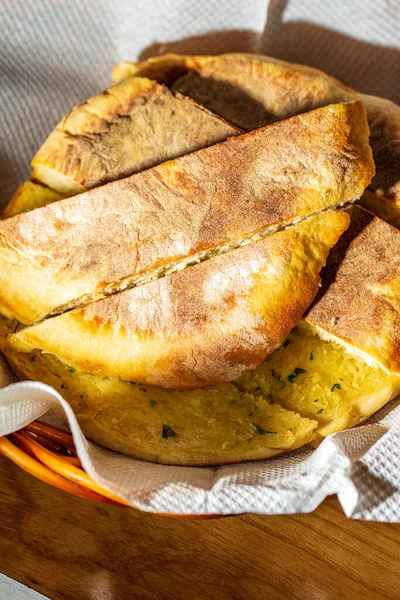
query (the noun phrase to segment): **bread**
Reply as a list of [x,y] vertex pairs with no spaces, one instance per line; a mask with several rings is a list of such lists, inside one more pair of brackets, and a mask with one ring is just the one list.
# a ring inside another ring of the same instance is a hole
[[356,425],[372,414],[399,392],[399,377],[388,373],[376,365],[369,365],[337,344],[321,340],[310,327],[303,324],[291,333],[284,344],[254,370],[234,382],[189,391],[167,390],[158,387],[137,385],[116,379],[98,377],[75,370],[51,355],[38,352],[19,353],[9,346],[6,350],[8,361],[21,378],[41,381],[55,388],[70,404],[86,437],[106,447],[140,459],[167,464],[200,466],[266,458],[295,449],[332,432]]
[[1,218],[8,218],[46,205],[60,200],[64,198],[63,195],[42,185],[27,180],[19,185],[13,197],[6,207]]
[[360,207],[353,206],[351,210],[351,225],[332,252],[327,265],[322,274],[323,285],[314,304],[306,316],[306,320],[316,328],[320,335],[327,339],[333,339],[344,344],[353,352],[360,353],[364,358],[378,362],[382,367],[392,372],[400,372],[400,232],[396,229]]
[[52,356],[36,352],[29,354],[14,352],[8,347],[7,358],[13,369],[23,378],[38,380],[51,385],[68,401],[74,411],[85,436],[103,446],[141,459],[167,464],[199,466],[204,465],[233,463],[241,461],[268,458],[297,448],[315,439],[316,422],[284,409],[262,398],[240,392],[234,384],[229,383],[193,391],[164,390],[156,387],[137,385],[116,379],[102,378],[75,371]]
[[131,78],[96,96],[69,112],[50,135],[33,159],[34,170],[31,176],[37,181],[45,182],[46,186],[29,181],[21,184],[3,214],[3,219],[82,192],[106,182],[116,180],[154,165],[239,134],[241,130],[189,99],[145,78]]
[[226,139],[238,134],[240,130],[191,100],[153,81],[143,78],[131,78],[90,99],[82,105],[76,107],[64,117],[39,150],[32,161],[32,179],[68,196],[80,193],[108,182],[125,177],[163,162]]
[[388,100],[356,92],[321,71],[302,65],[293,64],[263,56],[235,53],[216,56],[180,56],[171,54],[136,63],[123,62],[114,69],[113,78],[117,81],[128,76],[148,76],[167,83],[174,89],[187,95],[244,129],[249,130],[329,104],[359,99],[366,105],[371,134],[370,141],[376,166],[376,174],[370,186],[371,192],[362,202],[380,216],[400,228],[400,146],[398,141],[400,134],[400,108]]
[[343,212],[327,211],[288,229],[185,270],[105,299],[27,328],[11,336],[9,341],[16,350],[28,352],[37,349],[53,354],[74,368],[100,376],[118,377],[125,380],[177,389],[199,388],[207,385],[230,381],[257,365],[280,344],[301,318],[317,293],[320,281],[319,272],[324,265],[329,251],[349,224],[349,215]]
[[160,276],[254,239],[254,235],[265,235],[319,211],[353,201],[361,195],[374,173],[364,106],[358,102],[331,106],[229,140],[83,194],[0,222],[0,313],[27,324]]
[[317,434],[323,436],[352,427],[359,424],[379,409],[400,392],[400,375],[388,373],[377,364],[370,364],[358,356],[351,353],[332,340],[328,342],[320,339],[315,328],[304,321],[289,334],[283,346],[252,371],[247,373],[237,380],[236,384],[242,392],[258,394],[273,401],[288,410],[294,410],[304,417],[318,422]]
[[[19,377],[37,379],[54,386],[71,404],[86,435],[104,446],[138,457],[163,463],[196,465],[217,464],[267,457],[296,448],[331,432],[355,425],[377,410],[400,390],[399,376],[388,371],[381,362],[353,346],[319,328],[304,322],[291,332],[285,343],[254,369],[234,381],[188,391],[170,390],[87,373],[38,350],[22,351],[24,337],[34,330],[63,320],[66,314],[22,332],[20,324],[0,315],[0,344]],[[220,263],[246,251],[249,258],[262,245],[271,245],[281,238],[280,252],[275,248],[272,255],[286,259],[285,275],[280,278],[277,272],[266,278],[257,271],[257,284],[246,297],[233,278],[227,280],[233,284],[232,295],[220,294],[223,319],[234,312],[233,301],[253,302],[263,315],[275,315],[270,320],[265,344],[270,349],[283,339],[285,326],[299,319],[294,314],[315,286],[317,265],[323,254],[318,249],[314,234],[327,245],[335,232],[327,227],[331,216],[329,212],[262,240],[247,234],[233,243],[254,242],[244,248],[228,252],[231,244],[204,253],[199,258],[212,260],[134,290],[127,291],[82,309],[74,310],[74,314],[92,310],[94,317],[98,317],[98,307],[146,289],[161,284],[170,291],[176,279],[195,282],[193,286],[183,284],[175,289],[184,305],[190,297],[196,309],[204,305],[203,278],[196,276],[200,269],[212,274]],[[227,81],[220,87],[226,65],[223,58],[204,58],[202,73],[187,68],[187,57],[177,57],[172,68],[169,56],[152,63],[153,75],[164,79],[175,91],[179,89],[188,95],[205,94],[205,103],[214,102],[215,110],[229,110],[255,122],[259,118],[262,124],[274,121],[278,118],[263,105],[265,98],[272,107],[275,93],[276,106],[285,108],[294,99],[287,91],[280,96],[270,81],[259,102],[242,91],[245,79],[239,72],[238,84]],[[293,76],[292,87],[298,86],[298,102],[312,101],[324,94],[339,102],[349,97],[333,97],[330,85],[354,94],[327,76],[318,90],[318,71],[314,83],[309,69],[301,69]],[[57,177],[63,168],[61,146],[56,143],[49,150],[49,156],[39,167],[45,175],[70,187],[68,194],[75,193],[73,178]],[[379,197],[371,188],[365,195],[371,206],[376,205],[393,219],[395,200],[387,195]],[[326,227],[303,236],[301,252],[297,250],[289,261],[290,241],[299,229],[309,227],[314,220]],[[212,331],[212,343],[219,339],[221,319],[204,324],[203,334]],[[113,323],[118,348],[123,337],[117,323],[124,313],[115,314],[110,308],[108,315]],[[380,111],[386,111],[373,100],[372,108],[378,107],[374,119],[369,106],[369,120],[379,133]],[[256,65],[252,64],[246,76],[251,84],[249,90],[260,84]],[[392,281],[382,284],[390,302],[395,303],[398,294]],[[24,187],[14,203],[15,212],[29,197],[29,187]],[[342,139],[337,162],[348,159],[348,143]],[[218,61],[222,68],[217,76],[203,76],[206,63],[215,71]],[[269,285],[269,302],[262,304],[260,291]],[[342,346],[320,339],[315,332],[341,342]],[[85,157],[85,145],[75,146],[77,157]],[[45,197],[44,187],[37,184],[38,203]],[[283,90],[290,71],[285,71],[279,83]],[[110,148],[110,162],[118,151],[118,144]],[[247,261],[234,259],[232,268],[243,266]],[[320,137],[326,135],[320,126],[311,133]],[[305,277],[305,262],[316,268]],[[85,109],[82,113],[86,128],[91,120]],[[236,54],[232,63],[238,73],[240,62]],[[264,229],[262,234],[270,234],[276,229],[274,225]],[[373,144],[386,143],[385,132]],[[167,275],[169,267],[150,276]],[[69,327],[65,337],[70,341],[74,334]],[[306,259],[310,254],[317,260],[311,265]],[[214,89],[225,90],[217,99]],[[92,294],[81,301],[92,301],[96,295]],[[166,310],[159,311],[160,319],[168,315]],[[213,364],[220,359],[220,353],[215,352]],[[309,75],[308,84],[304,84],[305,70]],[[385,340],[384,332],[378,332],[378,339]],[[223,257],[214,256],[220,250],[226,252]],[[252,60],[247,58],[242,60],[248,67]],[[302,285],[292,285],[299,276]],[[50,167],[52,159],[57,162],[57,168]],[[347,215],[334,213],[342,221]],[[294,218],[283,226],[295,223],[298,219]],[[81,331],[88,323],[81,320]],[[283,172],[289,183],[291,174]],[[78,344],[80,355],[86,350]],[[367,168],[361,176],[367,180]],[[112,356],[114,366],[120,363]],[[200,283],[201,294],[195,292]],[[179,266],[188,266],[184,259]],[[105,292],[117,292],[118,287]],[[354,180],[361,174],[354,172]],[[220,290],[211,277],[215,289]]]

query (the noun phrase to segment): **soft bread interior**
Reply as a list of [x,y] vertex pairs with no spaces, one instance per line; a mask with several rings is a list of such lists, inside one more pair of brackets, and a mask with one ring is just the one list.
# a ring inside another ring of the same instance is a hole
[[167,464],[188,465],[219,464],[265,458],[299,447],[321,436],[353,426],[363,421],[380,408],[400,391],[400,376],[386,374],[380,367],[369,365],[340,346],[320,339],[311,326],[303,323],[292,332],[285,343],[262,364],[235,382],[191,391],[175,391],[125,382],[111,378],[103,378],[76,371],[53,356],[35,351],[29,354],[19,353],[9,347],[6,352],[9,362],[20,377],[42,381],[56,388],[71,405],[86,436],[101,445],[138,458]]
[[6,355],[12,367],[20,376],[45,382],[57,389],[70,404],[85,435],[105,447],[142,459],[166,464],[187,465],[205,465],[230,463],[246,460],[268,458],[303,445],[315,439],[316,421],[301,418],[296,412],[286,410],[266,399],[239,391],[235,385],[230,383],[191,391],[176,391],[124,382],[117,379],[102,378],[75,371],[52,356],[38,353],[20,354],[9,349]]
[[325,436],[333,432],[353,427],[364,420],[379,409],[400,392],[400,376],[386,371],[378,365],[366,361],[358,355],[347,351],[342,345],[320,338],[315,328],[304,321],[291,332],[283,346],[252,371],[237,379],[237,384],[240,390],[255,393],[256,388],[264,397],[271,397],[282,406],[292,411],[294,406],[302,416],[317,420],[319,425],[317,431],[319,435]]
[[57,192],[64,197],[72,197],[83,192],[87,191],[87,188],[76,182],[71,178],[46,165],[38,164],[32,173],[33,180],[38,183],[44,185]]

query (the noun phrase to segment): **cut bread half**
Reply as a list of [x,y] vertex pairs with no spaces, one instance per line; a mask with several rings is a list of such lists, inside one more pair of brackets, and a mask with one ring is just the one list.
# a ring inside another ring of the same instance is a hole
[[177,389],[190,389],[232,380],[260,363],[277,347],[300,320],[317,293],[320,282],[319,272],[326,262],[327,255],[349,224],[349,216],[346,212],[326,211],[297,225],[188,269],[139,287],[129,290],[24,329],[11,336],[9,341],[17,350],[28,352],[38,349],[55,355],[70,366],[93,374]]
[[342,343],[352,352],[358,353],[366,360],[377,362],[385,369],[391,372],[400,372],[400,232],[392,226],[360,207],[354,206],[349,210],[351,217],[351,225],[330,254],[326,268],[322,272],[323,285],[313,305],[306,316],[306,320],[313,325],[321,337]]
[[368,138],[368,128],[363,103],[357,102],[330,106],[236,137],[86,193],[0,222],[0,313],[28,324],[161,276],[265,236],[323,210],[356,200],[371,180],[374,169]]
[[130,76],[146,76],[165,82],[175,90],[187,95],[245,130],[251,130],[328,104],[359,99],[365,103],[371,132],[370,141],[376,166],[376,174],[371,184],[371,192],[365,199],[365,205],[381,217],[396,226],[400,226],[400,107],[385,99],[355,92],[321,71],[302,65],[292,64],[265,56],[235,53],[216,56],[181,56],[170,54],[137,63],[123,62],[114,69],[113,76],[115,81]]
[[15,216],[46,205],[63,199],[65,196],[45,186],[27,180],[19,185],[13,197],[4,210],[2,216],[3,219]]
[[55,388],[70,404],[86,437],[105,447],[137,458],[166,464],[185,465],[221,464],[266,458],[292,450],[328,434],[360,423],[380,408],[400,391],[400,378],[347,352],[342,346],[321,340],[304,322],[288,336],[284,344],[254,370],[235,382],[188,391],[168,390],[152,386],[134,384],[111,378],[103,378],[77,371],[51,355],[38,352],[19,353],[10,344],[5,350],[9,363],[20,378],[41,381]]
[[295,449],[315,439],[317,423],[252,394],[243,394],[233,384],[229,383],[198,390],[187,391],[167,390],[150,386],[145,387],[116,379],[101,378],[84,373],[78,373],[52,356],[35,352],[30,354],[18,353],[8,347],[7,358],[11,366],[20,378],[38,380],[54,387],[71,405],[85,436],[103,446],[134,457],[163,464],[199,466],[269,458]]
[[90,99],[67,114],[53,131],[32,160],[32,179],[68,196],[75,195],[108,182],[125,177],[163,162],[213,144],[238,134],[242,131],[188,98],[172,91],[165,86],[145,78],[131,78]]

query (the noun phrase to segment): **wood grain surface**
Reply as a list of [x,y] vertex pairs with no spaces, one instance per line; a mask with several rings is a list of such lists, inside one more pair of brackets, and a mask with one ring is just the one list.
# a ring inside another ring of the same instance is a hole
[[202,521],[175,520],[141,513],[134,510],[101,505],[72,496],[39,482],[4,458],[0,456],[0,571],[56,600],[149,600],[252,599],[263,600],[400,599],[400,526],[352,521],[344,516],[336,500],[331,497],[311,515],[269,517],[250,515]]

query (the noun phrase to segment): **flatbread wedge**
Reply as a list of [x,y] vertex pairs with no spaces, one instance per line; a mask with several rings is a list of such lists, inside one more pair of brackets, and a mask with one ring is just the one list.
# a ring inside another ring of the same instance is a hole
[[213,144],[238,134],[242,131],[190,99],[170,90],[165,86],[145,78],[131,78],[89,99],[82,105],[76,107],[64,117],[47,139],[32,160],[32,179],[66,195],[71,196],[114,180],[120,179],[174,158]]
[[20,378],[42,381],[55,388],[70,404],[86,437],[103,446],[137,458],[167,464],[201,466],[267,458],[292,450],[329,434],[355,425],[365,420],[399,392],[399,377],[386,372],[376,364],[370,366],[361,358],[349,353],[340,345],[320,339],[311,326],[303,322],[288,335],[284,344],[255,369],[234,382],[188,391],[168,390],[153,386],[134,384],[116,379],[98,377],[78,371],[51,355],[35,351],[31,353],[18,352],[9,345],[6,350],[8,361]]
[[15,352],[9,346],[6,357],[13,369],[21,378],[41,381],[55,388],[69,403],[74,411],[85,436],[103,446],[134,457],[163,464],[196,466],[233,463],[241,461],[269,458],[295,449],[314,440],[317,423],[252,394],[242,393],[231,383],[190,391],[167,390],[151,386],[138,385],[116,379],[102,378],[75,371],[53,356],[35,352],[28,354]]
[[358,353],[366,360],[374,361],[390,372],[400,372],[400,231],[360,207],[355,206],[350,209],[351,225],[332,252],[322,275],[323,283],[321,290],[315,302],[306,316],[306,320],[315,327],[321,336],[346,345],[350,351]]
[[10,342],[16,350],[28,352],[37,349],[53,354],[74,368],[97,375],[177,389],[190,389],[230,381],[262,362],[284,339],[301,318],[317,293],[320,282],[319,272],[324,265],[328,254],[350,222],[347,212],[326,211],[299,224],[233,251],[185,270],[66,313],[11,335]]
[[371,180],[374,172],[364,105],[360,102],[330,106],[236,137],[86,193],[0,222],[0,313],[28,324],[158,277],[254,240],[254,236],[264,236],[322,210],[356,200]]
[[370,141],[376,166],[376,174],[368,192],[361,202],[368,208],[397,227],[400,227],[400,107],[385,99],[356,92],[321,71],[302,65],[292,64],[265,56],[233,53],[217,56],[181,56],[170,54],[137,63],[123,62],[115,68],[113,74],[114,82],[129,76],[146,76],[165,82],[175,90],[187,95],[244,129],[251,130],[328,104],[359,99],[366,105],[371,134]]

